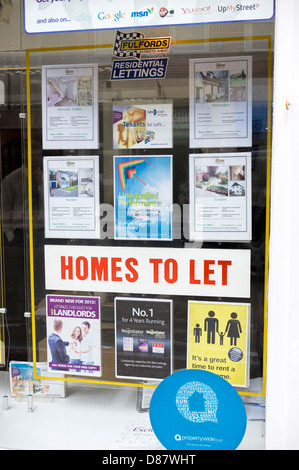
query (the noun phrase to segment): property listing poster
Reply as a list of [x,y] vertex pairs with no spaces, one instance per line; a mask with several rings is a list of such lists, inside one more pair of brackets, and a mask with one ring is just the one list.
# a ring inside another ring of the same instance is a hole
[[47,324],[47,360],[49,371],[53,372],[58,371],[68,375],[101,376],[102,372],[101,361],[100,298],[96,297],[66,296],[60,295],[46,295]]
[[99,238],[100,234],[99,205],[99,156],[85,156],[83,157],[44,157],[44,198],[45,220],[45,238],[78,238],[82,239]]
[[246,388],[249,386],[250,333],[250,304],[240,303],[215,303],[195,301],[188,301],[188,309],[187,368],[206,370],[221,376],[234,386]]
[[227,154],[193,154],[189,156],[189,166],[190,214],[190,239],[195,240],[214,241],[251,241],[252,227],[251,207],[252,203],[251,190],[251,153],[229,153]]
[[134,378],[156,380],[162,380],[172,373],[172,312],[173,306],[171,300],[115,297],[115,346],[116,376],[120,378]]
[[231,57],[230,58],[202,59],[190,59],[189,63],[190,97],[190,148],[241,147],[252,147],[252,57]]
[[42,66],[42,103],[43,135],[43,148],[46,149],[95,149],[99,148],[98,127],[98,66],[95,64],[79,65],[70,65]]
[[173,107],[172,102],[163,101],[163,102],[156,101],[149,104],[145,102],[138,102],[138,105],[132,105],[132,102],[122,102],[113,104],[113,148],[117,149],[172,148],[173,144],[173,137],[172,133],[173,123]]
[[115,221],[115,239],[166,240],[172,240],[172,196],[173,192],[172,177],[172,156],[114,156],[114,199]]

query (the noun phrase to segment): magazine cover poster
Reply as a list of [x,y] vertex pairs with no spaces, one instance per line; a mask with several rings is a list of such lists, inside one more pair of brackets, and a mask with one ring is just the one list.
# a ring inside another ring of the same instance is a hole
[[78,149],[82,148],[91,149],[99,149],[98,122],[98,64],[63,65],[42,66],[42,107],[43,149]]
[[252,147],[252,57],[248,56],[241,57],[190,59],[189,63],[190,117],[190,148],[227,147]]
[[189,156],[190,224],[190,239],[208,241],[250,241],[252,237],[252,210],[251,153],[233,153],[231,154],[195,154]]
[[79,375],[100,377],[102,375],[101,356],[100,303],[100,298],[96,297],[87,297],[55,295],[46,295],[47,317],[47,361],[49,371],[63,373],[67,375]]
[[173,128],[173,106],[171,102],[154,102],[150,104],[145,102],[139,102],[133,105],[129,101],[120,103],[116,102],[113,105],[113,149],[120,149],[172,148],[173,142],[172,130]]
[[172,373],[172,300],[142,299],[134,298],[116,297],[114,305],[115,311],[115,345],[116,353],[115,357],[116,377],[123,378],[133,378],[157,380],[162,380]]
[[45,238],[77,238],[81,239],[100,238],[99,199],[100,201],[99,191],[99,156],[85,156],[81,157],[66,158],[64,157],[44,157],[44,201],[45,223]]
[[172,172],[172,156],[114,156],[114,199],[115,221],[115,239],[164,240],[172,240],[172,207],[173,195]]
[[244,388],[249,386],[250,335],[250,304],[236,303],[218,303],[194,301],[188,301],[187,358],[187,368],[206,370],[221,376],[234,386]]

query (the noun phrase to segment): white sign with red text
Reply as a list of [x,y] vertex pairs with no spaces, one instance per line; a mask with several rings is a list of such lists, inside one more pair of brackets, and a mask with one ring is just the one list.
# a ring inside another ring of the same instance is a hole
[[250,298],[250,265],[251,261],[250,250],[236,250],[177,248],[110,247],[104,246],[75,246],[45,245],[46,290],[83,291],[173,295],[206,296]]

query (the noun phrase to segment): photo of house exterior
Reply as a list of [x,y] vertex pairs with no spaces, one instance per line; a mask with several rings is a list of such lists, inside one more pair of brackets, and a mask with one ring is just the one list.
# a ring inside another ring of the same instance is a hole
[[203,72],[197,72],[195,76],[195,80],[196,100],[197,103],[218,102],[224,102],[228,101],[229,94],[228,93],[228,71],[208,71],[204,74]]

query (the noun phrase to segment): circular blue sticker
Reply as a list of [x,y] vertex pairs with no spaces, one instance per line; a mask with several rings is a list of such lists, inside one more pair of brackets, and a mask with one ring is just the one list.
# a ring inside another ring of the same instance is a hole
[[172,374],[160,383],[153,394],[150,405],[150,419],[153,430],[160,443],[168,450],[235,450],[241,442],[246,431],[247,419],[245,407],[241,398],[236,390],[224,379],[214,373],[202,370],[191,370],[187,369]]

